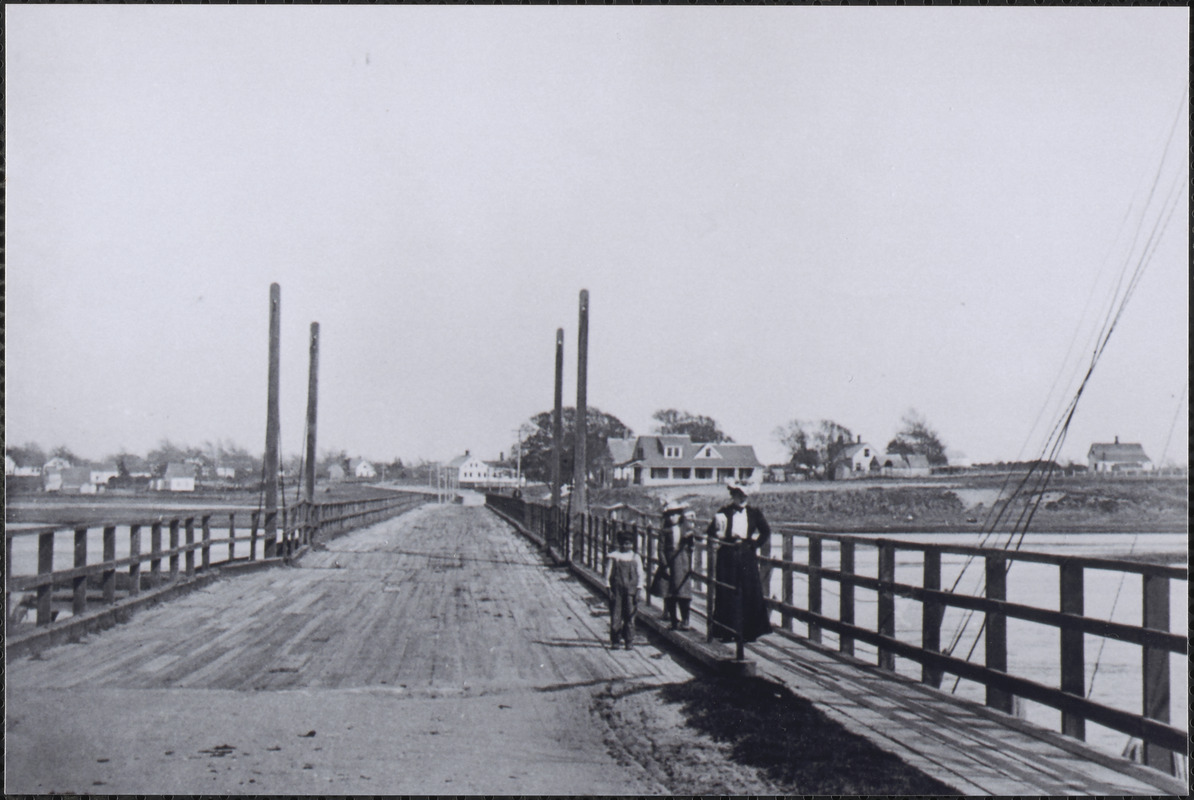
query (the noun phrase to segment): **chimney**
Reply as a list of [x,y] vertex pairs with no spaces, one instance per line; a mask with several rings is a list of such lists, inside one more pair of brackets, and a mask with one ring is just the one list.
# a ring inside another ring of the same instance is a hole
[[467,457],[470,455],[470,452],[467,448],[464,455]]
[[861,444],[861,436],[859,433],[857,436],[857,443]]
[[500,451],[499,453],[499,457],[498,462],[504,461],[504,451]]

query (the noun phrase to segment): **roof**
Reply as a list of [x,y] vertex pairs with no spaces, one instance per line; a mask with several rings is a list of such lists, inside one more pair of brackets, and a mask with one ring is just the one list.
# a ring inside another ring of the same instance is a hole
[[[642,457],[635,460],[636,464],[649,467],[653,466],[660,467],[668,466],[721,468],[744,467],[762,467],[751,445],[723,443],[693,443],[687,435],[645,435],[637,438],[635,453],[641,448]],[[681,446],[681,456],[677,458],[664,458],[664,446]],[[709,444],[722,457],[718,458],[697,458],[697,454],[703,450]]]
[[168,478],[194,478],[194,470],[193,466],[176,462],[169,462],[163,477]]
[[1088,456],[1100,461],[1141,462],[1150,461],[1140,443],[1092,443]]
[[612,460],[615,465],[623,464],[632,460],[634,456],[635,446],[637,439],[633,437],[625,438],[620,438],[612,437],[607,440],[607,447]]
[[446,464],[451,468],[458,468],[469,461],[477,458],[467,453],[465,454],[454,458]]

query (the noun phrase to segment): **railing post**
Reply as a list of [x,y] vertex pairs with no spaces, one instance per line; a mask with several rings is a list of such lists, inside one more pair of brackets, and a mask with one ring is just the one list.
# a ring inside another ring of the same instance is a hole
[[177,551],[179,547],[180,519],[175,517],[169,524],[169,549],[171,552],[169,558],[169,571],[171,581],[177,580],[179,573],[180,559]]
[[202,537],[201,560],[201,566],[204,571],[208,570],[210,566],[211,534],[210,526],[211,514],[204,514],[201,519]]
[[260,510],[254,510],[251,514],[250,552],[249,561],[256,561],[256,555],[260,517]]
[[[808,579],[808,609],[811,613],[822,614],[822,579],[820,571],[822,566],[822,540],[811,536],[808,541],[808,564],[809,568]],[[808,639],[815,643],[822,643],[822,627],[810,621],[807,629]]]
[[657,566],[658,552],[658,538],[654,535],[654,531],[650,526],[646,526],[644,533],[646,538],[646,544],[647,566],[644,580],[646,584],[644,588],[645,602],[646,607],[652,607],[650,587]]
[[5,535],[5,599],[6,603],[5,614],[6,626],[12,620],[11,611],[11,598],[12,574],[13,552],[13,537]]
[[[1082,630],[1062,622],[1060,628],[1060,689],[1079,698],[1085,698],[1085,668],[1084,635]],[[1084,615],[1084,568],[1079,564],[1065,562],[1060,565],[1059,584],[1059,609],[1062,614]],[[1062,709],[1062,732],[1066,735],[1085,740],[1085,718]]]
[[[987,612],[985,616],[985,663],[990,670],[1007,673],[1007,634],[1006,615],[998,612]],[[986,599],[996,601],[1006,601],[1006,584],[1007,562],[1004,557],[997,555],[989,555],[985,557],[986,571]],[[1006,691],[987,684],[986,689],[986,705],[1009,714],[1013,713],[1013,696]]]
[[[840,571],[842,576],[839,588],[839,621],[846,624],[853,625],[855,621],[854,611],[855,587],[852,577],[855,569],[855,545],[853,541],[840,541]],[[839,651],[844,654],[854,656],[854,638],[845,632],[839,636]]]
[[152,587],[156,588],[161,584],[162,546],[162,523],[160,520],[153,523],[151,527],[151,581]]
[[195,573],[195,560],[193,547],[195,542],[194,519],[192,516],[185,519],[185,542],[186,546],[185,559],[185,574],[188,579],[193,578]]
[[[73,590],[72,613],[76,617],[85,613],[87,608],[86,589],[87,575],[83,574],[75,577],[72,582]],[[74,568],[79,569],[87,566],[87,526],[76,527],[74,534]]]
[[130,527],[129,548],[129,557],[133,560],[129,567],[129,595],[136,595],[140,593],[141,570],[141,526],[133,523]]
[[[892,586],[895,576],[895,548],[892,542],[880,540],[878,555],[878,578],[879,582],[877,612],[877,632],[882,636],[895,638],[894,592]],[[878,649],[878,666],[882,669],[895,670],[894,654],[889,650],[881,646]]]
[[227,559],[230,563],[235,557],[235,540],[236,536],[235,519],[235,512],[229,512],[228,537],[228,555]]
[[[38,576],[51,574],[53,570],[53,548],[55,532],[51,530],[38,534]],[[36,596],[36,625],[40,626],[48,624],[52,621],[52,583],[46,583],[38,586]]]
[[[1151,647],[1146,644],[1142,649],[1143,684],[1142,688],[1143,714],[1146,718],[1167,724],[1170,720],[1170,676],[1168,651],[1162,648]],[[1144,574],[1142,583],[1143,597],[1142,622],[1144,628],[1168,632],[1170,628],[1170,581],[1168,577]],[[1143,741],[1143,764],[1173,774],[1173,752]]]
[[[759,576],[764,598],[772,598],[772,586],[773,568],[770,563],[764,563],[760,565]],[[770,558],[772,553],[772,546],[771,537],[767,536],[762,540],[758,549],[758,556],[762,558]],[[767,615],[770,616],[769,610]]]
[[[928,652],[941,653],[940,637],[944,606],[937,600],[925,599],[922,603],[922,648]],[[941,552],[936,549],[925,549],[924,554],[922,585],[924,589],[936,591],[941,590]],[[943,675],[941,668],[922,663],[921,681],[936,688],[940,688]]]
[[[781,582],[781,594],[782,602],[787,606],[792,606],[794,602],[794,593],[793,576],[791,565],[794,561],[794,549],[793,534],[785,530],[782,534],[781,556],[785,565],[782,569]],[[789,612],[783,611],[781,615],[781,623],[783,628],[788,631],[792,631],[794,627],[794,618]]]
[[[102,561],[108,564],[116,560],[116,528],[113,524],[103,528],[102,541]],[[116,571],[114,566],[106,566],[102,574],[102,583],[103,601],[108,604],[115,604],[115,583]]]
[[706,641],[711,642],[715,638],[714,617],[716,606],[717,587],[715,583],[717,554],[716,549],[716,536],[710,534],[706,539]]

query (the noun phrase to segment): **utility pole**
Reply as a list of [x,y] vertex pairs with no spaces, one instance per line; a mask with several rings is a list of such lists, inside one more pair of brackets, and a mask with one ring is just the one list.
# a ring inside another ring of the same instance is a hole
[[588,329],[589,293],[583,288],[580,292],[579,307],[577,392],[574,455],[574,470],[572,496],[572,508],[578,513],[587,513],[587,491],[586,482],[587,472],[586,449],[587,427],[587,352]]
[[552,425],[552,481],[551,504],[553,508],[559,508],[561,497],[561,468],[563,440],[562,423],[563,361],[563,328],[558,328],[556,335],[555,371],[554,394],[554,405]]
[[264,459],[264,506],[265,516],[264,539],[264,557],[270,558],[276,555],[280,421],[279,410],[280,334],[280,285],[276,282],[270,284],[269,344],[266,441]]
[[319,341],[319,322],[312,322],[310,326],[309,370],[307,416],[307,424],[304,497],[307,503],[313,503],[315,495],[317,405],[318,383]]

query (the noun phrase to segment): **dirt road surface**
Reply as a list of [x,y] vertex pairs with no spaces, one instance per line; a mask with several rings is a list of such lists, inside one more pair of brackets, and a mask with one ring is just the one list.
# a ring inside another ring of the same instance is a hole
[[[139,613],[129,623],[8,664],[6,687],[6,790],[17,793],[346,794],[350,793],[649,794],[670,792],[676,768],[652,758],[651,736],[675,735],[679,712],[657,698],[643,711],[647,690],[689,682],[691,673],[645,640],[632,652],[606,649],[608,619],[602,603],[563,571],[546,565],[532,547],[484,507],[429,506],[341,539],[303,559],[302,565],[227,578],[163,605]],[[774,787],[756,768],[734,763],[728,744],[695,734],[686,744],[691,765],[711,777],[705,791],[765,792]],[[637,732],[634,720],[612,710],[611,697],[640,695],[635,715],[650,723]]]

